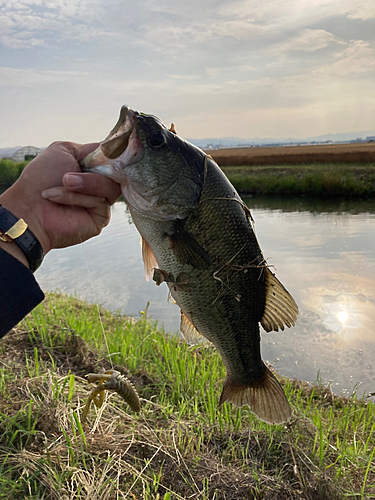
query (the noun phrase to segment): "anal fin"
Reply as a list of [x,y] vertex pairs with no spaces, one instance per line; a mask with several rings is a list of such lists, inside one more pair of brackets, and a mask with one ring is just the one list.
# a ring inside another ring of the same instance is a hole
[[191,345],[195,345],[199,343],[205,343],[207,340],[195,327],[192,322],[188,319],[181,310],[180,332],[183,337],[187,343]]
[[298,314],[298,307],[293,298],[290,294],[276,277],[270,270],[270,269],[266,267],[264,268],[265,276],[265,309],[260,323],[267,332],[274,330],[274,331],[283,330],[285,326],[290,327],[295,325]]

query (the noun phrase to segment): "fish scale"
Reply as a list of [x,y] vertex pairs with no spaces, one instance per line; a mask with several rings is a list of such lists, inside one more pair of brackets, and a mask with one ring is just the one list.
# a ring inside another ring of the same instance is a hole
[[[242,206],[232,199],[241,200],[230,184],[222,181],[221,174],[211,160],[207,160],[208,169],[200,201],[196,209],[198,213],[186,220],[186,229],[192,234],[196,235],[198,243],[206,250],[213,263],[204,273],[194,272],[194,295],[187,292],[172,292],[173,297],[201,334],[213,342],[221,355],[227,369],[238,382],[247,383],[252,374],[257,378],[261,377],[264,371],[259,350],[259,329],[258,322],[262,316],[264,305],[264,281],[261,268],[245,268],[248,263],[261,264],[263,258],[255,237]],[[233,265],[246,266],[243,271],[232,270]],[[218,231],[224,230],[224,237],[218,238]],[[187,274],[195,271],[184,269]],[[215,197],[222,198],[215,201]]]
[[105,175],[120,183],[134,223],[142,238],[142,252],[147,278],[153,274],[156,285],[166,281],[173,298],[181,309],[181,333],[190,342],[202,336],[211,341],[221,356],[227,371],[220,402],[228,401],[240,406],[246,405],[261,419],[269,423],[282,423],[291,416],[290,408],[279,382],[262,360],[260,350],[260,322],[267,331],[280,329],[295,324],[298,309],[293,299],[267,266],[253,231],[250,212],[234,188],[214,161],[202,151],[176,135],[174,127],[169,129],[153,116],[138,113],[123,106],[118,124],[98,148],[83,161],[84,169]]

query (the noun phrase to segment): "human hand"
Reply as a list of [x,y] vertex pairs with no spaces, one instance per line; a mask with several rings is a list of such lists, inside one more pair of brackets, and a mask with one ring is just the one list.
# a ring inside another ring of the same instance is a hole
[[78,163],[92,151],[98,147],[97,143],[84,145],[68,142],[55,142],[27,165],[20,177],[5,193],[0,196],[0,203],[20,218],[24,219],[41,244],[45,255],[51,248],[60,248],[69,246],[79,243],[99,234],[104,227],[110,222],[110,207],[117,199],[121,192],[119,185],[107,178],[91,173],[82,173]]

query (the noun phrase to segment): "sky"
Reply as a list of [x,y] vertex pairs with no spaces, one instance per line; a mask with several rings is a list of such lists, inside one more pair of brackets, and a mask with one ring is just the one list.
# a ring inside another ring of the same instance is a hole
[[126,104],[136,110],[156,115],[167,125],[173,122],[179,135],[186,138],[232,137],[246,138],[287,137],[301,138],[332,133],[375,131],[375,0],[246,0],[0,0],[0,147],[27,145],[43,147],[56,140],[90,142],[104,139],[117,120],[121,105]]

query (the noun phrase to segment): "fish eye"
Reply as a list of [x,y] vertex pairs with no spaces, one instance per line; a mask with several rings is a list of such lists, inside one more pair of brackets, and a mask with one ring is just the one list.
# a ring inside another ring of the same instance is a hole
[[155,131],[153,132],[152,132],[149,138],[149,144],[154,148],[159,148],[165,144],[166,143],[166,139],[164,135],[161,131]]

